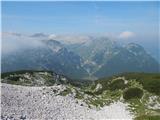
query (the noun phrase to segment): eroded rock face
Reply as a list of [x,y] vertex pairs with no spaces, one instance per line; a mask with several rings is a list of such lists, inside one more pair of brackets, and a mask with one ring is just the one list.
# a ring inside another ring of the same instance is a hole
[[126,110],[127,106],[126,104],[119,102],[114,103],[109,106],[106,106],[98,110],[94,108],[90,109],[84,102],[75,98],[73,94],[69,94],[65,96],[61,96],[55,93],[54,91],[56,91],[56,93],[63,91],[65,89],[65,85],[56,85],[49,87],[27,87],[15,85],[11,85],[2,83],[1,96],[1,105],[2,109],[1,114],[1,118],[5,120],[13,119],[36,119],[40,120],[40,119],[44,120],[44,119],[65,120],[67,119],[72,120],[86,120],[112,119],[132,119],[133,116],[132,116],[130,112]]

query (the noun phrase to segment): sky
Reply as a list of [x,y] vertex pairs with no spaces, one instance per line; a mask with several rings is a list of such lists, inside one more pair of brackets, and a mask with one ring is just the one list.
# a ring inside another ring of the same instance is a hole
[[52,34],[53,37],[57,34],[87,34],[92,35],[103,34],[115,36],[115,39],[122,40],[129,40],[129,42],[137,42],[142,45],[151,52],[158,55],[157,51],[159,51],[159,19],[159,2],[138,2],[140,1],[134,2],[35,2],[31,1],[25,2],[13,2],[2,2],[2,32],[18,33],[29,34],[39,33]]
[[148,33],[154,35],[157,30],[158,16],[158,2],[2,2],[2,27],[3,31],[24,32],[31,33],[35,32],[56,33],[60,34],[67,33],[95,33],[116,32],[120,32],[128,30],[133,32],[142,33],[142,29],[144,34]]

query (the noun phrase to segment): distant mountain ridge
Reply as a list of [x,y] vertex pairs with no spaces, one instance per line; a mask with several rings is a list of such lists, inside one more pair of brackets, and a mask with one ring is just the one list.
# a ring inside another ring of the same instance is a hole
[[10,54],[6,55],[2,53],[2,72],[5,72],[21,70],[52,70],[60,74],[63,74],[71,78],[84,79],[95,79],[107,76],[110,76],[114,74],[126,72],[160,72],[159,66],[160,67],[159,63],[150,55],[145,51],[143,47],[135,43],[131,43],[125,46],[118,45],[115,41],[109,40],[111,39],[100,37],[102,38],[94,38],[88,42],[86,42],[79,44],[66,45],[61,43],[58,41],[50,39],[48,40],[42,40],[42,46],[35,47],[33,48],[23,49]]
[[114,74],[126,72],[159,72],[160,70],[160,66],[158,62],[150,55],[147,53],[143,47],[139,45],[134,43],[130,43],[125,46],[118,45],[116,42],[106,38],[100,38],[93,40],[90,44],[84,45],[86,44],[74,45],[74,47],[71,46],[71,52],[72,50],[75,52],[83,58],[84,62],[84,66],[85,68],[91,76],[95,76],[99,78],[101,77],[110,76]]
[[72,52],[67,50],[60,42],[53,40],[45,40],[41,42],[45,45],[39,47],[26,49],[19,51],[16,52],[6,56],[4,55],[2,55],[2,72],[6,72],[20,70],[52,70],[58,72],[56,73],[64,74],[72,78],[76,78],[81,76],[85,76],[86,74],[85,70],[81,67],[81,58],[77,55]]

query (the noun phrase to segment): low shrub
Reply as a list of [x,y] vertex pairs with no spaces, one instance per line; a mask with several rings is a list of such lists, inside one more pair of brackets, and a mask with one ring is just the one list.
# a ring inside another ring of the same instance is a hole
[[120,79],[116,80],[110,83],[112,84],[108,85],[110,86],[110,90],[124,89],[125,87],[125,85],[124,80]]
[[126,100],[137,98],[140,99],[143,95],[143,90],[142,90],[139,88],[131,88],[127,89],[127,90],[123,92],[123,98]]
[[142,80],[141,82],[144,88],[145,89],[150,92],[153,93],[157,94],[155,95],[160,95],[160,79],[147,79],[149,80],[145,79],[147,80]]

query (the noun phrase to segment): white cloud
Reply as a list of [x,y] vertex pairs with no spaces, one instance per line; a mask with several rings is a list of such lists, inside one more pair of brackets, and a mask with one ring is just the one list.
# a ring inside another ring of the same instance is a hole
[[51,34],[47,37],[50,39],[56,39],[57,36],[55,34]]
[[135,33],[134,33],[130,31],[125,31],[121,33],[119,33],[121,34],[117,37],[121,39],[126,39],[131,38],[135,36]]
[[39,39],[39,38],[30,37],[29,35],[17,33],[11,32],[2,32],[2,44],[1,42],[2,47],[2,51],[5,55],[5,53],[10,53],[18,50],[25,49],[31,47],[37,47],[42,46],[42,44],[40,40]]
[[2,33],[2,37],[17,37],[26,36],[24,34],[13,32],[2,32],[1,35]]
[[5,53],[9,53],[13,52],[17,50],[24,49],[31,47],[42,47],[43,45],[42,40],[46,40],[51,39],[56,40],[62,43],[67,44],[77,44],[86,43],[86,45],[90,44],[92,40],[102,37],[107,37],[108,35],[110,39],[112,37],[111,33],[99,34],[95,34],[91,36],[90,35],[78,34],[50,34],[42,33],[28,34],[24,34],[13,32],[2,32],[2,52]]
[[47,37],[50,39],[53,39],[61,42],[67,44],[68,44],[83,43],[88,41],[89,39],[90,41],[90,37],[86,35],[75,35],[69,34],[59,35],[51,34]]

